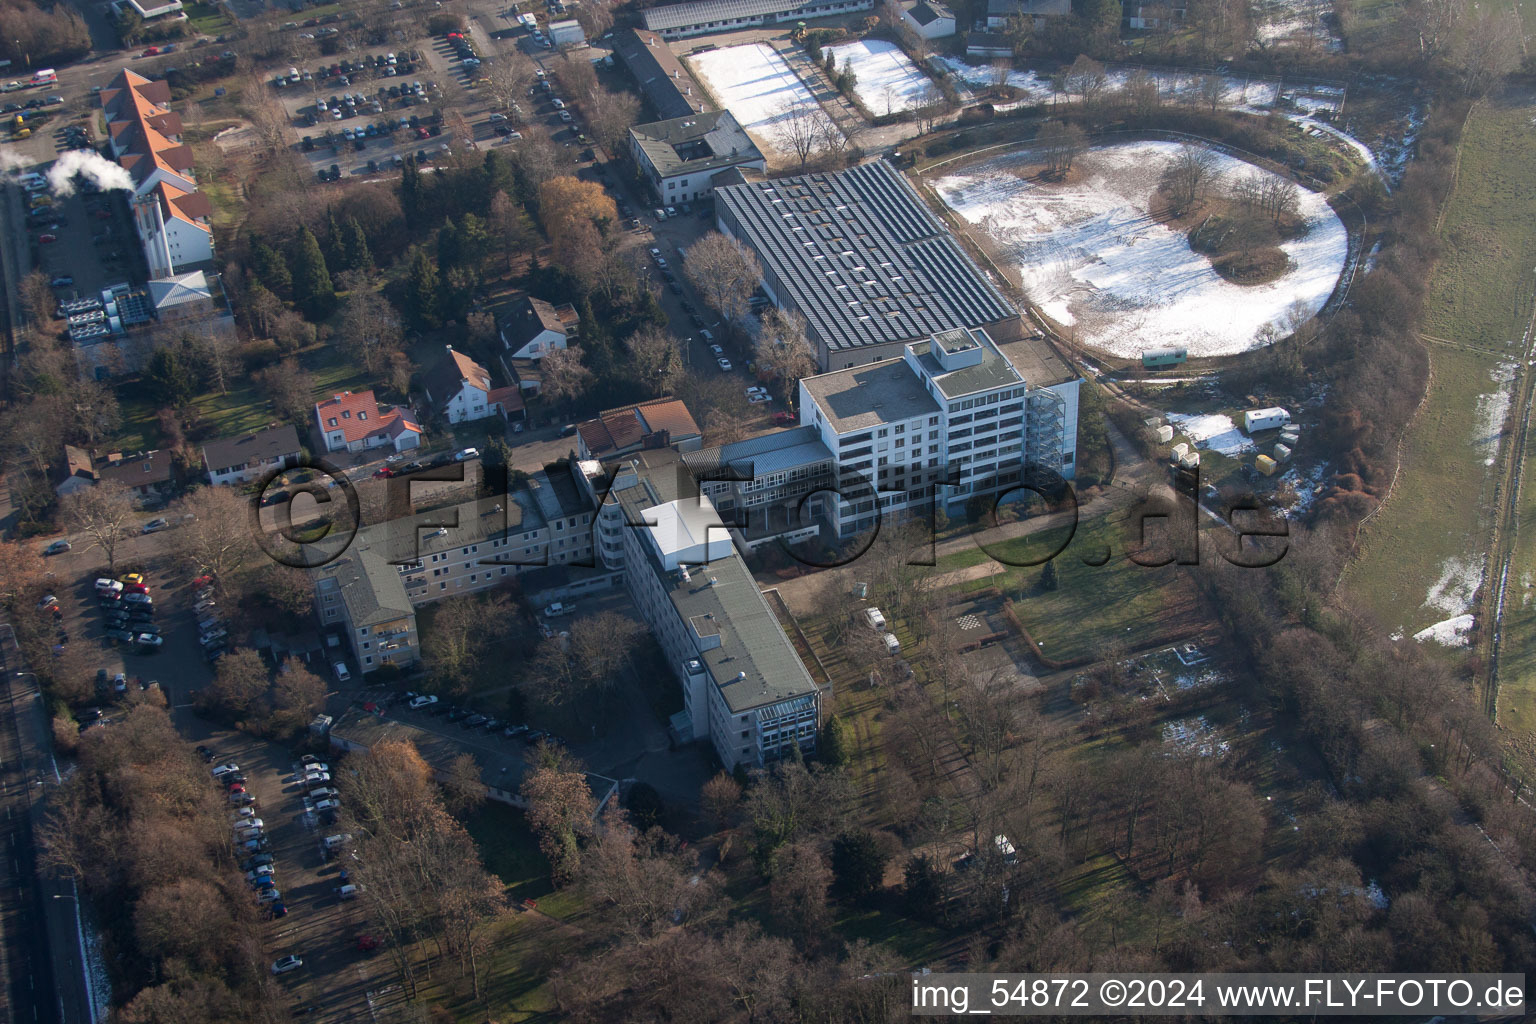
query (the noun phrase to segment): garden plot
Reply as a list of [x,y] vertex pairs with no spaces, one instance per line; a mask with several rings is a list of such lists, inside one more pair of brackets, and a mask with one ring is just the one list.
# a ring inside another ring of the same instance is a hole
[[[1002,250],[1002,261],[1015,264],[1030,300],[1057,323],[1074,328],[1077,341],[1127,359],[1153,348],[1184,347],[1195,357],[1230,355],[1261,346],[1261,332],[1284,324],[1293,307],[1314,316],[1325,304],[1344,269],[1349,249],[1348,233],[1322,195],[1302,190],[1298,212],[1307,227],[1303,236],[1278,244],[1290,264],[1278,278],[1263,284],[1239,285],[1219,277],[1206,257],[1193,251],[1184,233],[1159,224],[1148,211],[1164,167],[1179,149],[1173,142],[1140,142],[1099,147],[1082,157],[1070,183],[1054,184],[1023,177],[1038,161],[1028,149],[995,158],[932,182],[948,207],[989,236]],[[1228,155],[1216,153],[1217,168],[1225,175],[1269,173]]]
[[867,110],[878,117],[913,109],[942,98],[942,94],[901,49],[893,43],[883,40],[868,39],[827,48],[834,58],[838,69],[848,64],[855,76],[854,92]]
[[767,43],[757,43],[695,53],[688,58],[692,68],[720,105],[731,112],[738,122],[762,145],[782,153],[787,147],[781,144],[779,124],[791,116],[790,112],[807,110],[820,113],[818,102],[781,56]]

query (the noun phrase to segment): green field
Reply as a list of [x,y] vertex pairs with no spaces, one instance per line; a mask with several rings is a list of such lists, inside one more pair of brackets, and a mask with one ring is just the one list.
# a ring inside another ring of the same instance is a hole
[[[263,428],[277,419],[267,400],[237,363],[228,375],[230,386],[227,393],[210,392],[197,396],[190,404],[189,420],[196,425],[197,434],[211,439],[234,436]],[[148,450],[156,448],[162,443],[156,417],[159,404],[146,395],[142,382],[129,377],[120,383],[117,391],[124,423],[115,441],[121,450]],[[300,354],[300,361],[315,378],[315,400],[336,391],[368,389],[371,384],[364,373],[332,346],[318,346]]]
[[[1162,641],[1195,624],[1199,612],[1193,584],[1194,566],[1142,567],[1126,557],[1126,520],[1119,518],[1082,522],[1067,548],[1053,560],[1059,578],[1054,592],[1040,588],[1042,566],[1010,566],[994,562],[994,572],[962,584],[965,589],[980,589],[995,585],[1014,600],[1018,618],[1048,657],[1059,662],[1096,661],[1103,644],[1114,638],[1134,649]],[[1061,543],[1063,534],[1052,529],[1053,539],[1021,539],[988,547],[1014,563],[1039,558]],[[955,570],[992,561],[984,551],[972,550],[940,558],[939,570]],[[1110,555],[1103,565],[1087,564],[1102,557]]]
[[[1496,391],[1492,373],[1521,357],[1519,345],[1531,315],[1536,263],[1536,139],[1530,134],[1536,99],[1524,93],[1480,102],[1465,125],[1457,186],[1444,211],[1441,258],[1428,285],[1424,333],[1431,340],[1432,380],[1428,398],[1406,437],[1402,467],[1392,499],[1362,532],[1362,550],[1344,580],[1353,597],[1375,613],[1386,628],[1410,634],[1453,613],[1424,605],[1427,593],[1457,559],[1480,567],[1489,547],[1497,466],[1484,465],[1493,450],[1474,441],[1489,436],[1490,404],[1485,396]],[[1536,597],[1523,583],[1536,551],[1536,496],[1527,481],[1520,539],[1505,611],[1500,700],[1501,723],[1514,746],[1534,765],[1532,736],[1536,726]]]
[[1496,390],[1490,372],[1518,355],[1518,344],[1529,316],[1536,254],[1536,150],[1529,128],[1536,106],[1491,100],[1476,107],[1466,126],[1458,183],[1445,212],[1442,233],[1443,255],[1429,284],[1424,333],[1452,343],[1431,343],[1432,379],[1429,397],[1407,436],[1401,473],[1390,502],[1362,532],[1362,553],[1345,578],[1352,593],[1376,613],[1387,628],[1415,631],[1449,616],[1445,611],[1424,607],[1426,591],[1438,581],[1449,559],[1480,557],[1487,547],[1494,469],[1483,464],[1490,453],[1472,453],[1473,434],[1480,434],[1478,398]]

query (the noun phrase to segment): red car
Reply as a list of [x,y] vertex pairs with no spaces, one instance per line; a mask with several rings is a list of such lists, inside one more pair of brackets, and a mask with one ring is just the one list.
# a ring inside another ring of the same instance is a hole
[[395,476],[395,470],[390,467],[386,466],[380,468],[373,473],[373,478],[390,478]]
[[149,57],[159,55],[161,51],[158,47],[152,46],[145,49],[141,55],[143,57]]
[[45,244],[57,242],[57,236],[53,234],[42,234],[38,236],[38,242]]
[[228,790],[231,794],[243,793],[247,792],[243,784],[235,783],[230,786]]
[[214,576],[205,574],[194,579],[191,585],[194,591],[200,590],[210,585],[214,582]]
[[779,411],[773,415],[773,421],[775,425],[783,426],[792,424],[796,422],[794,415],[786,411]]
[[146,584],[140,583],[126,585],[124,589],[124,593],[134,593],[149,594],[149,589]]
[[416,134],[419,139],[425,139],[430,137],[430,131],[428,127],[423,126],[416,129]]

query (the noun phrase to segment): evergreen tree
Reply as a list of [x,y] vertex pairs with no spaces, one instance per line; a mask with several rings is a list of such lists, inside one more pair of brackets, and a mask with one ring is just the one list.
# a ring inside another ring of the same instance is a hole
[[903,892],[908,913],[919,919],[932,921],[939,917],[944,897],[944,879],[934,863],[925,855],[918,855],[911,858],[905,869]]
[[291,277],[287,262],[272,248],[263,242],[257,240],[252,246],[252,261],[255,274],[265,287],[282,299],[291,299]]
[[405,301],[407,314],[413,326],[418,330],[432,329],[440,325],[439,308],[439,296],[440,282],[437,264],[424,249],[418,248],[413,259],[405,286]]
[[819,754],[822,761],[832,766],[841,767],[847,764],[851,755],[850,744],[845,724],[834,714],[829,717],[822,730],[819,742]]
[[437,236],[437,262],[439,269],[445,271],[459,265],[460,257],[459,235],[458,226],[450,219],[445,219],[444,223]]
[[162,347],[155,350],[144,375],[151,394],[160,405],[179,408],[188,403],[195,393],[195,383],[191,372],[172,347]]
[[1041,589],[1048,592],[1057,590],[1059,582],[1054,560],[1047,561],[1042,571],[1040,581]]
[[308,320],[317,321],[325,319],[335,309],[336,297],[328,267],[317,240],[309,228],[303,227],[294,244],[292,267],[294,302]]
[[346,268],[342,258],[343,251],[342,228],[337,219],[333,208],[327,208],[327,224],[324,249],[323,250],[329,265]]
[[485,220],[473,213],[465,213],[459,223],[459,264],[478,273],[489,252],[491,242],[488,227]]
[[404,162],[400,184],[400,194],[402,210],[408,224],[414,223],[421,214],[422,186],[419,170],[413,157],[407,157]]
[[349,270],[367,271],[374,269],[374,263],[365,233],[355,217],[348,217],[343,227],[342,240],[342,265]]
[[834,840],[831,858],[835,889],[842,897],[862,901],[882,889],[886,857],[873,833],[867,830],[858,830],[845,833]]

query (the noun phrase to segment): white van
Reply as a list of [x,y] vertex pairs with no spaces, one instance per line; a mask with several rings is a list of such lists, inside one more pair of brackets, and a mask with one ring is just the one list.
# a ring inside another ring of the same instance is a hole
[[889,632],[885,632],[881,638],[887,650],[888,654],[893,655],[899,654],[901,648],[898,638],[893,634]]
[[879,632],[886,632],[886,621],[880,609],[872,606],[864,609],[864,618],[871,628]]

